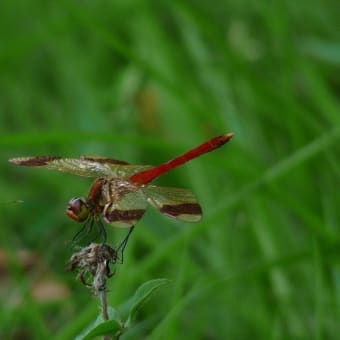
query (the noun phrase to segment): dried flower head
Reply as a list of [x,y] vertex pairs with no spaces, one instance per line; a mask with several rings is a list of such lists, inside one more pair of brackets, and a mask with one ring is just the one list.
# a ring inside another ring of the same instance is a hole
[[[112,277],[113,274],[110,269],[110,264],[115,264],[117,261],[117,251],[110,246],[104,243],[100,244],[92,243],[89,246],[82,248],[78,252],[73,254],[70,260],[68,270],[72,271],[77,270],[78,272],[77,278],[86,286],[92,288],[95,293],[106,290],[106,282],[108,278]],[[91,278],[92,283],[88,283]]]

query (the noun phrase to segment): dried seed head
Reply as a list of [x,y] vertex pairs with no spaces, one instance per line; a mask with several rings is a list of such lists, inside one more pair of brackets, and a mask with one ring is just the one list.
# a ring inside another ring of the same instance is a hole
[[77,270],[78,274],[77,277],[85,286],[92,288],[95,293],[106,290],[106,280],[113,275],[110,270],[110,264],[115,264],[117,261],[117,251],[108,245],[106,244],[101,244],[91,243],[90,245],[81,249],[76,253],[73,254],[70,260],[70,263],[67,269],[71,271]]

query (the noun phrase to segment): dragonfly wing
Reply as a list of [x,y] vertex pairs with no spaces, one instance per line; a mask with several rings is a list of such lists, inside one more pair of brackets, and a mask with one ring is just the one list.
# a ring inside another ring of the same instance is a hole
[[110,167],[113,174],[113,177],[116,177],[127,178],[135,174],[149,169],[153,167],[154,166],[144,165],[119,165],[119,166],[108,164],[109,168]]
[[200,220],[202,216],[202,212],[201,208],[192,192],[187,189],[176,188],[155,186],[153,185],[149,185],[142,188],[142,190],[147,198],[148,202],[157,209],[163,214],[169,217],[188,222],[196,222]]
[[36,167],[42,167],[47,169],[54,170],[86,177],[128,177],[133,174],[150,168],[150,166],[143,166],[129,165],[125,162],[108,158],[87,156],[82,156],[79,158],[63,158],[55,156],[39,156],[35,157],[23,157],[10,159],[9,161],[15,164],[23,166]]
[[98,177],[103,176],[107,177],[112,175],[112,169],[105,163],[101,163],[97,161],[89,160],[80,158],[78,159],[68,158],[64,158],[53,156],[40,156],[36,157],[25,157],[10,159],[9,161],[15,164],[23,166],[36,167],[40,167],[48,169],[53,170],[64,172],[86,177]]
[[104,157],[92,156],[81,156],[81,160],[91,161],[100,163],[111,177],[127,178],[134,174],[147,170],[153,167],[148,165],[132,165],[124,161]]
[[145,197],[141,189],[136,191],[128,192],[121,198],[116,202],[111,202],[106,205],[103,212],[103,216],[105,221],[115,227],[128,228],[136,224],[145,212],[147,206],[147,202]]

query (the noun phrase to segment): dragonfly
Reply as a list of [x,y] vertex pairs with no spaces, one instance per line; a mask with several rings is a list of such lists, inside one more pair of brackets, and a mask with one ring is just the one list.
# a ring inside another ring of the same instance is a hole
[[55,156],[38,156],[13,158],[8,161],[21,166],[43,168],[95,179],[86,198],[75,197],[70,200],[66,209],[66,215],[75,221],[84,223],[75,238],[85,231],[88,236],[96,224],[100,233],[106,242],[106,232],[102,221],[115,227],[129,228],[128,234],[118,248],[123,250],[136,223],[141,219],[145,212],[148,204],[152,206],[165,216],[186,222],[198,222],[202,216],[202,209],[191,190],[181,188],[165,187],[149,184],[155,179],[167,172],[201,155],[214,150],[225,144],[233,137],[234,133],[228,133],[213,138],[188,151],[183,154],[157,166],[143,165],[133,165],[126,162],[109,158],[93,156],[82,156],[78,158],[66,158]]

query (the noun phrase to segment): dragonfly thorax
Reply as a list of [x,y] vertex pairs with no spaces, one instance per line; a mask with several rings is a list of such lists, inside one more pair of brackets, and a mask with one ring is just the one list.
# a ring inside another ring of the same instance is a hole
[[133,192],[139,189],[139,187],[132,184],[127,180],[119,178],[108,178],[103,184],[101,190],[101,196],[102,202],[104,206],[108,203],[116,203],[120,201],[125,195],[131,192]]
[[82,222],[86,220],[88,218],[89,214],[89,208],[85,200],[84,199],[75,197],[70,200],[67,207],[66,212],[67,216],[74,220],[78,222]]

